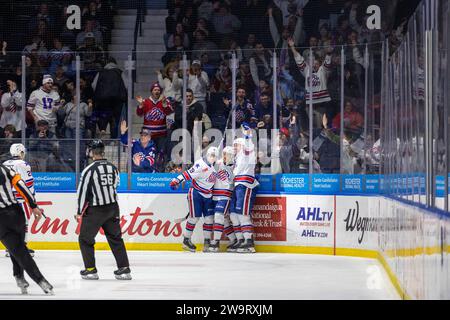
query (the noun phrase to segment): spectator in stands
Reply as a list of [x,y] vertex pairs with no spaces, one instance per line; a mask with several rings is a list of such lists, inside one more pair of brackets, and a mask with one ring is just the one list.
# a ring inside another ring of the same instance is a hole
[[304,41],[303,20],[303,12],[301,9],[297,14],[297,20],[295,25],[295,29],[293,33],[291,33],[287,25],[283,27],[281,35],[280,34],[273,15],[273,10],[270,6],[268,10],[269,20],[269,24],[273,42],[276,48],[281,48],[288,49],[288,39],[291,38],[293,39],[296,46],[300,45]]
[[40,4],[39,10],[35,17],[32,18],[30,25],[30,30],[34,30],[39,24],[40,21],[44,21],[48,26],[52,26],[55,24],[55,20],[53,16],[50,14],[48,4],[44,2]]
[[232,89],[232,74],[231,70],[227,64],[228,63],[222,62],[213,79],[212,78],[212,83],[211,92],[222,93],[230,93]]
[[[166,117],[174,112],[173,107],[168,99],[162,96],[162,87],[156,82],[150,87],[151,96],[144,100],[141,96],[137,96],[136,99],[139,104],[136,113],[139,117],[144,117],[144,123],[143,128],[148,129],[151,134],[151,137],[157,146],[157,150],[164,154],[167,149],[166,147],[167,143],[167,126]],[[157,166],[158,170],[162,170],[163,167]]]
[[75,83],[73,80],[69,79],[63,84],[63,85],[61,88],[61,94],[62,100],[66,101],[70,101],[72,98],[73,94],[75,94]]
[[64,69],[62,65],[58,65],[56,68],[54,78],[54,83],[58,85],[59,88],[63,88],[64,87],[64,83],[70,79],[68,78],[67,78],[64,72]]
[[14,54],[8,53],[7,50],[6,51],[8,45],[6,41],[1,41],[0,62],[0,69],[5,70],[10,70],[13,65],[15,61],[13,61],[18,59],[14,57]]
[[255,46],[255,52],[249,60],[249,64],[252,77],[255,84],[259,84],[261,79],[269,83],[271,80],[273,72],[272,61],[272,53],[265,49],[262,43],[257,43]]
[[350,28],[349,20],[348,16],[343,15],[338,18],[338,27],[336,31],[337,40],[337,44],[345,44],[347,41],[349,35],[352,31],[351,26]]
[[16,132],[16,127],[15,129],[14,125],[9,124],[4,127],[5,128],[0,128],[1,129],[2,129],[0,133],[0,160],[2,163],[7,160],[11,158],[10,150],[10,146],[14,143],[18,143],[20,141],[16,140],[19,136]]
[[218,37],[218,39],[223,39],[223,37],[231,36],[234,33],[240,30],[242,24],[240,20],[234,15],[230,13],[229,8],[224,4],[220,4],[218,11],[213,13],[212,18],[212,22]]
[[48,23],[44,20],[39,20],[37,24],[37,28],[33,28],[31,32],[32,32],[32,37],[39,37],[41,40],[39,47],[44,48],[45,48],[50,45],[51,45],[53,36],[51,30],[49,30]]
[[54,48],[49,52],[48,57],[48,68],[47,73],[54,75],[58,66],[62,66],[65,72],[70,73],[72,66],[71,67],[72,55],[68,46],[64,46],[60,39],[56,37],[53,41]]
[[93,80],[92,87],[94,91],[95,103],[96,101],[94,112],[98,121],[97,123],[102,136],[106,135],[106,129],[109,122],[110,127],[110,135],[111,139],[117,139],[118,135],[119,123],[123,107],[127,100],[127,96],[126,79],[121,69],[117,65],[116,61],[113,57],[109,57],[106,64],[103,69],[98,72]]
[[29,99],[28,98],[27,108],[31,113],[34,119],[34,123],[37,124],[40,120],[44,120],[47,124],[49,132],[50,131],[54,134],[56,131],[57,118],[56,113],[60,106],[60,97],[58,93],[53,90],[53,78],[49,75],[45,75],[42,81],[42,85],[39,89],[32,92]]
[[190,40],[188,34],[184,31],[183,24],[179,21],[176,25],[175,29],[169,36],[167,42],[167,48],[171,48],[175,47],[174,36],[178,35],[179,36],[181,37],[182,41],[182,46],[187,49],[190,47]]
[[196,28],[193,33],[194,38],[197,38],[197,32],[199,31],[203,31],[206,37],[208,37],[210,36],[210,32],[208,26],[207,20],[206,20],[202,18],[198,18]]
[[188,80],[188,88],[192,89],[194,94],[195,99],[203,106],[203,112],[206,113],[207,109],[206,102],[207,90],[210,84],[208,76],[201,68],[201,62],[198,60],[194,60],[189,71]]
[[78,33],[77,37],[76,38],[76,45],[77,47],[81,47],[85,42],[86,36],[89,35],[93,34],[95,39],[96,44],[100,45],[98,46],[103,46],[103,37],[101,32],[97,29],[95,29],[96,24],[96,20],[88,20],[85,22],[85,26],[83,31]]
[[42,73],[42,69],[39,65],[35,58],[36,57],[32,55],[28,55],[25,57],[26,73],[26,77],[29,78],[37,76],[40,76]]
[[253,98],[255,87],[248,63],[243,62],[239,64],[239,68],[237,71],[236,81],[236,85],[239,87],[243,87],[248,94],[248,99],[253,99]]
[[309,1],[310,0],[273,0],[274,3],[281,11],[283,19],[283,26],[288,26],[289,19],[293,16],[294,17],[296,17],[299,11],[303,9]]
[[327,83],[331,68],[331,53],[333,50],[331,47],[326,49],[326,57],[322,64],[320,60],[314,60],[313,66],[309,66],[309,62],[302,57],[294,47],[294,42],[291,38],[289,42],[295,61],[300,71],[306,78],[312,73],[314,81],[311,81],[312,88],[307,90],[307,100],[312,99],[312,103],[314,106],[314,112],[317,114],[316,119],[316,125],[319,129],[322,123],[322,117],[324,113],[331,113],[332,111],[329,105],[331,98],[328,91]]
[[184,6],[184,9],[181,15],[181,19],[179,21],[182,23],[184,31],[185,32],[189,34],[193,34],[191,33],[195,30],[196,24],[196,19],[193,8],[192,6]]
[[270,116],[270,120],[272,120],[273,114],[273,104],[271,103],[271,99],[269,95],[266,93],[262,93],[257,104],[256,103],[255,111],[255,115],[259,122],[260,121],[264,121],[266,115]]
[[96,21],[98,25],[103,26],[105,23],[104,18],[105,18],[101,10],[98,10],[98,5],[96,1],[89,1],[89,2],[88,6],[83,8],[82,17],[83,21],[87,21],[91,20],[92,21]]
[[249,60],[255,52],[256,38],[255,34],[251,33],[249,34],[248,34],[246,43],[245,44],[242,48],[243,56],[245,61],[248,62]]
[[0,111],[1,115],[0,120],[0,129],[3,129],[10,125],[14,126],[14,128],[18,128],[19,130],[18,134],[20,135],[22,126],[22,94],[18,88],[17,83],[13,80],[6,80],[7,92],[3,93],[1,97],[1,107]]
[[[193,134],[194,122],[197,121],[202,121],[203,115],[203,106],[195,100],[193,91],[191,89],[187,89],[186,92],[186,98],[187,124],[187,128],[186,128],[191,134],[192,135]],[[204,129],[201,130],[204,131]]]
[[84,71],[93,71],[95,72],[101,69],[102,65],[104,62],[104,52],[102,48],[96,44],[95,37],[93,33],[89,33],[85,35],[85,40],[84,44],[77,49],[80,55],[80,59],[84,62]]
[[172,63],[173,64],[168,64],[165,68],[163,73],[159,70],[156,71],[158,79],[158,81],[162,88],[165,96],[168,98],[172,98],[175,103],[181,103],[182,99],[182,93],[181,91],[183,83],[182,79],[179,76],[179,71],[176,64]]
[[184,47],[182,43],[182,39],[180,35],[176,35],[173,37],[174,45],[175,46],[168,48],[168,49],[166,53],[162,58],[162,62],[165,66],[169,64],[170,63],[177,62],[181,60],[183,55],[188,48]]
[[[147,173],[156,173],[156,167],[155,162],[157,154],[157,149],[155,144],[151,137],[151,132],[148,128],[143,127],[140,132],[140,139],[138,140],[132,139],[132,148],[131,152],[132,160],[132,172]],[[126,121],[122,121],[121,126],[121,141],[126,147],[128,144],[128,129]]]
[[[76,135],[76,131],[77,107],[77,97],[75,93],[72,97],[71,101],[67,103],[62,107],[58,111],[63,119],[63,129],[64,137],[68,139],[75,139]],[[88,105],[84,102],[80,102],[80,120],[79,124],[80,130],[80,136],[82,140],[85,136],[85,118],[91,116],[93,108],[92,101]]]
[[[254,107],[250,100],[246,96],[246,91],[244,87],[238,87],[236,93],[236,105],[232,107],[232,101],[227,97],[223,97],[223,102],[225,106],[224,111],[227,118],[233,116],[229,114],[232,110],[235,114],[236,118],[235,128],[240,128],[243,122],[249,123],[251,122],[254,123],[251,119],[255,119],[256,116]],[[230,119],[229,124],[229,128],[232,128],[232,122]]]
[[199,60],[204,53],[208,54],[210,63],[217,65],[220,61],[220,56],[217,45],[207,39],[206,33],[201,30],[197,30],[195,40],[192,49],[192,59]]
[[302,56],[304,57],[305,61],[310,61],[310,55],[311,49],[313,52],[313,60],[316,58],[322,58],[323,56],[323,48],[319,47],[318,48],[319,43],[319,39],[314,35],[313,35],[309,37],[308,44],[309,47],[307,49],[303,50]]
[[39,56],[41,55],[46,56],[48,51],[44,43],[39,36],[33,36],[30,44],[26,45],[23,50],[22,53],[24,55],[30,55],[32,52],[32,50],[37,50],[37,52]]
[[201,19],[210,21],[214,8],[211,0],[194,0],[194,4],[198,5],[197,6],[197,16],[199,20]]
[[32,159],[31,163],[37,166],[37,171],[47,171],[47,168],[51,166],[58,158],[58,143],[54,139],[56,138],[54,132],[50,131],[49,123],[45,120],[37,120],[37,129],[31,137],[29,144],[30,159]]
[[209,59],[209,55],[207,53],[203,53],[201,56],[200,60],[203,71],[205,71],[210,79],[214,77],[218,68],[218,66],[211,63],[210,63]]
[[[360,113],[356,111],[351,101],[346,101],[344,111],[344,129],[350,130],[351,132],[356,133],[361,132],[363,128],[364,124],[364,118]],[[332,122],[332,129],[341,129],[341,113],[338,113]]]

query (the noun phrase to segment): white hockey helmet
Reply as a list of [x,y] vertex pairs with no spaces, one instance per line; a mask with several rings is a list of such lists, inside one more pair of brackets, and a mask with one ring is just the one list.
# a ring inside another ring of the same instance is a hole
[[224,148],[223,151],[224,154],[234,155],[235,153],[234,149],[230,146],[228,146]]
[[16,157],[22,157],[21,153],[23,152],[24,156],[26,152],[26,149],[24,145],[19,143],[17,144],[12,144],[10,148],[10,152],[11,156]]
[[243,145],[241,146],[245,145],[245,139],[243,138],[238,138],[233,141],[233,145]]
[[233,147],[229,146],[228,146],[224,148],[222,152],[223,154],[223,159],[224,163],[228,165],[228,164],[232,164],[234,160],[235,151]]
[[216,147],[211,147],[207,150],[206,157],[207,160],[210,164],[214,164],[217,159],[219,155],[219,149]]

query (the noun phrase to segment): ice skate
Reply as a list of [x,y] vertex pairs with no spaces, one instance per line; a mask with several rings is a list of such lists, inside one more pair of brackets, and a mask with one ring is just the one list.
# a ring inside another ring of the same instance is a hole
[[38,284],[45,293],[45,294],[50,295],[54,295],[53,288],[53,287],[46,279],[42,279]]
[[196,247],[191,241],[189,238],[184,238],[182,248],[187,251],[194,252],[196,251]]
[[239,240],[236,239],[227,246],[227,252],[233,253],[236,252],[237,248],[242,244],[244,240],[243,239]]
[[213,242],[212,242],[208,248],[208,252],[212,252],[214,253],[219,252],[220,245],[219,241],[215,241]]
[[208,252],[208,250],[211,244],[211,240],[209,239],[205,239],[204,242],[203,252]]
[[28,249],[28,251],[32,258],[33,257],[35,256],[35,251],[32,249]]
[[132,280],[131,273],[131,271],[129,267],[122,267],[115,271],[114,272],[115,278],[118,280]]
[[99,278],[96,268],[87,268],[89,269],[82,270],[80,273],[82,279],[87,280],[98,280]]
[[256,253],[256,251],[254,247],[254,243],[252,239],[247,239],[246,241],[239,246],[236,250],[237,253]]
[[26,294],[28,294],[27,288],[29,287],[29,283],[25,280],[23,276],[17,276],[15,277],[17,285],[21,290],[21,293],[25,295]]

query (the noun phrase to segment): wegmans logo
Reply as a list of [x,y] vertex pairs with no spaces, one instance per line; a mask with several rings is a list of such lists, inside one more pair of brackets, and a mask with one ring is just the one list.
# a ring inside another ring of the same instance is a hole
[[377,231],[378,227],[379,219],[375,218],[364,217],[360,217],[359,207],[359,203],[360,202],[356,201],[356,208],[348,210],[348,214],[344,221],[346,224],[346,231],[352,231],[350,232],[356,231],[361,233],[358,239],[358,243],[361,244],[364,238],[364,235],[366,231],[370,232]]

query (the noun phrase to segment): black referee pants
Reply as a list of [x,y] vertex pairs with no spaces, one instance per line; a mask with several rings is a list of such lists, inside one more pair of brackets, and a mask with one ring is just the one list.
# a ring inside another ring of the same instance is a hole
[[120,212],[118,204],[114,204],[95,207],[89,207],[83,217],[80,230],[79,241],[80,248],[85,267],[86,268],[92,268],[96,266],[95,261],[95,252],[94,248],[95,242],[95,238],[101,228],[103,228],[106,237],[117,264],[118,268],[125,267],[129,267],[129,263],[127,254],[121,232],[120,223]]
[[8,250],[13,264],[13,275],[23,277],[25,270],[32,280],[38,283],[44,278],[30,254],[24,241],[25,237],[25,214],[20,205],[17,204],[9,207],[0,209],[0,240]]

